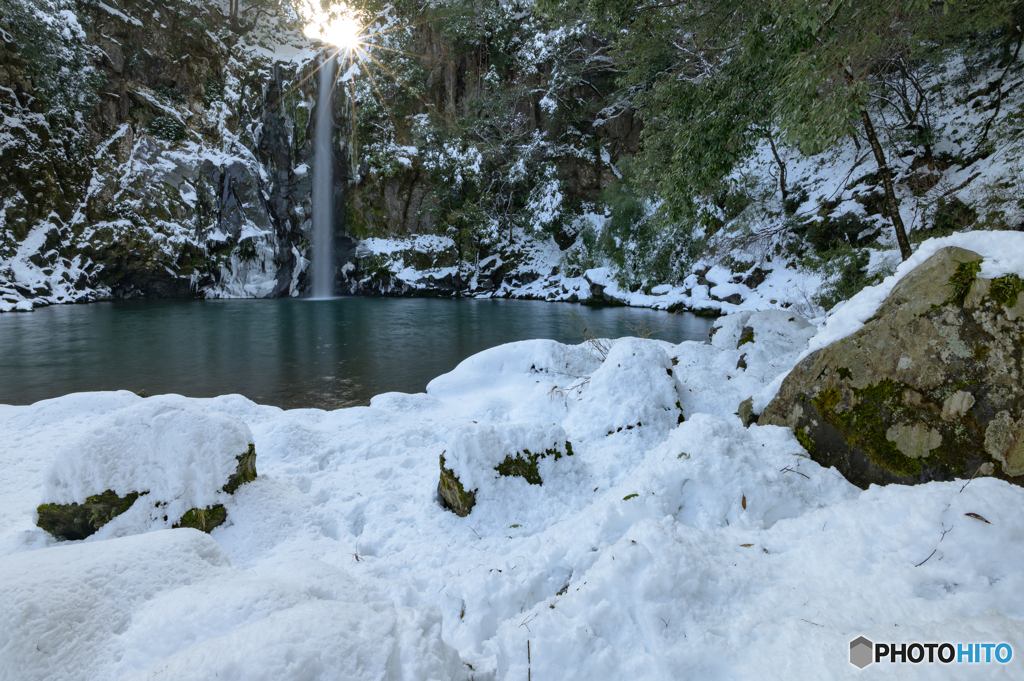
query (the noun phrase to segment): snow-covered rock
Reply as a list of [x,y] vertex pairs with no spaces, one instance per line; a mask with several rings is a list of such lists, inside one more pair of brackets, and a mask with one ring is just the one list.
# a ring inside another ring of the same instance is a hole
[[[180,523],[191,510],[203,529],[212,529],[215,523],[207,523],[206,510],[220,506],[239,485],[256,477],[254,441],[247,424],[235,418],[210,411],[181,396],[165,395],[145,399],[136,397],[132,404],[111,410],[65,441],[51,443],[57,450],[46,474],[42,502],[38,509],[40,526],[58,537],[82,539],[103,528],[103,537],[139,533]],[[60,398],[51,401],[55,410],[71,408]]]

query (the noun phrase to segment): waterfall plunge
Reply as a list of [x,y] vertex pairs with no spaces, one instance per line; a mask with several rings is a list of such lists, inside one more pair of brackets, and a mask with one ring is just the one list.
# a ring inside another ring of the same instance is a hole
[[336,63],[333,57],[324,62],[319,71],[319,92],[317,100],[312,198],[313,220],[312,261],[312,298],[329,298],[334,296],[334,209],[333,182],[334,159],[333,140],[333,90],[336,78]]

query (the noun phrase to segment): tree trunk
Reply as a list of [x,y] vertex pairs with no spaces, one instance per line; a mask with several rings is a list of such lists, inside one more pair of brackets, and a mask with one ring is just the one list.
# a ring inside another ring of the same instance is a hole
[[861,108],[861,115],[865,130],[866,136],[876,159],[890,213],[890,218],[895,231],[902,258],[905,262],[912,254],[911,248],[899,210],[899,204],[896,198],[893,186],[891,172],[886,162],[885,156],[866,108]]
[[770,145],[772,151],[779,168],[779,184],[782,200],[785,201],[788,194],[786,183],[787,174],[786,173],[786,167],[778,153],[771,133],[768,133],[768,138]]

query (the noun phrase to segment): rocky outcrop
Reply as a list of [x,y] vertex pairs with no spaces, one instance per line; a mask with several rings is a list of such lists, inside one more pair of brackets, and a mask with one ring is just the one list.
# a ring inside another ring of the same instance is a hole
[[911,483],[989,475],[1024,485],[1024,295],[1024,281],[1012,274],[992,279],[979,277],[981,255],[962,249],[945,247],[902,279],[870,320],[858,332],[808,356],[785,379],[778,394],[761,415],[757,423],[790,426],[813,459],[824,466],[834,466],[855,485]]

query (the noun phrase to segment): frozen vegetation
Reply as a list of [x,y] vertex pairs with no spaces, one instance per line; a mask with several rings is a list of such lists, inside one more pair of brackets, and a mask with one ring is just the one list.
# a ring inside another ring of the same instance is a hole
[[[1023,650],[1021,487],[991,478],[859,489],[811,460],[789,428],[741,424],[735,406],[747,397],[768,393],[804,353],[859,329],[899,279],[940,246],[959,245],[983,255],[982,275],[1024,274],[1024,241],[1017,234],[978,233],[931,241],[878,287],[868,288],[815,326],[784,310],[743,313],[719,319],[711,344],[626,338],[567,345],[541,340],[502,345],[474,356],[429,384],[426,394],[382,393],[369,406],[327,412],[263,407],[236,395],[205,399],[108,393],[75,394],[25,407],[2,406],[0,517],[0,679],[508,679],[851,678],[860,672],[848,663],[848,643],[859,634],[877,641],[996,641]],[[84,541],[58,542],[34,525],[39,503],[78,501],[106,490],[151,492]],[[155,500],[189,506],[223,502],[229,519],[207,536],[153,513]],[[437,490],[440,456],[476,499],[465,518],[442,506]],[[218,489],[235,453],[254,441],[260,476],[226,497]],[[1018,678],[1019,660],[1007,664],[957,665],[958,678]],[[503,458],[546,451],[530,474],[500,475]],[[870,670],[887,678],[934,678],[934,666],[907,664]]]

